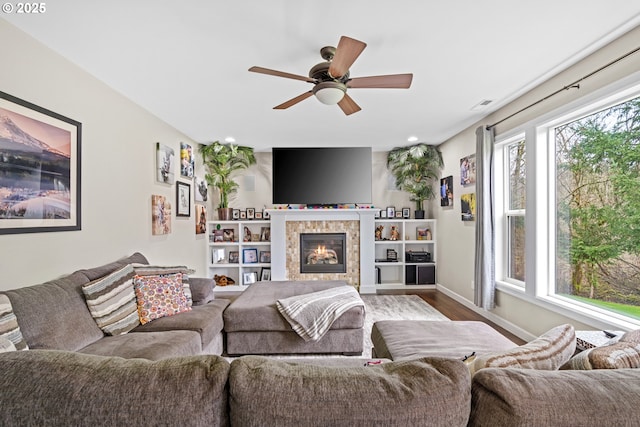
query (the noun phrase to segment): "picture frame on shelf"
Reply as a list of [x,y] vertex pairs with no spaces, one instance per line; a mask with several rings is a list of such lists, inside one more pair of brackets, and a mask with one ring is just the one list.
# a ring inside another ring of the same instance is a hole
[[396,211],[394,206],[388,206],[386,210],[386,214],[387,218],[391,218],[389,219],[395,218],[395,213]]
[[229,263],[238,263],[239,261],[239,252],[237,251],[230,251],[229,254]]
[[404,208],[402,208],[402,218],[407,219],[411,218],[410,217],[410,208],[406,207]]
[[263,215],[263,219],[267,220],[270,219],[270,212],[269,214],[268,210],[264,209],[262,211]]
[[246,210],[240,210],[239,214],[239,218],[240,220],[247,219],[247,214]]
[[254,263],[258,263],[258,252],[256,248],[245,248],[242,250],[243,256],[243,263],[248,264]]
[[232,219],[235,220],[239,220],[240,218],[240,210],[238,209],[233,209],[232,214]]
[[270,227],[261,227],[260,240],[260,241],[265,242],[269,242],[270,240]]
[[176,216],[183,217],[190,217],[191,201],[191,185],[185,182],[177,181],[176,184],[176,203],[177,207]]
[[387,210],[385,209],[381,209],[379,215],[381,220],[382,219],[386,219],[387,217]]
[[260,251],[259,258],[259,262],[262,263],[271,263],[271,251]]
[[213,230],[214,239],[214,243],[217,243],[224,242],[224,233],[222,229],[215,229],[217,230]]
[[[0,115],[7,120],[22,132],[22,136],[11,132],[3,133],[3,157],[2,166],[3,172],[2,197],[11,207],[4,207],[0,215],[0,234],[13,234],[70,231],[81,230],[81,123],[6,93],[0,91]],[[22,139],[28,136],[36,138],[42,145],[38,150],[26,149],[22,151],[16,147],[23,146]],[[50,180],[58,185],[45,186]],[[45,189],[48,197],[42,197]]]
[[245,285],[249,285],[257,282],[257,272],[244,272],[243,275],[243,282]]
[[235,230],[233,229],[223,229],[223,241],[228,242],[234,242],[235,240]]
[[261,281],[270,281],[271,279],[271,268],[269,267],[265,267],[261,269],[260,280]]
[[253,220],[255,217],[255,208],[247,208],[246,211],[246,219],[249,220]]
[[259,211],[256,211],[255,214],[255,219],[258,220],[262,220],[263,218],[263,212]]
[[225,261],[225,250],[221,248],[217,249],[212,249],[212,262],[213,264],[224,263]]
[[417,227],[416,230],[416,240],[432,240],[432,233],[430,229],[425,227]]
[[402,219],[402,212],[403,211],[399,210],[395,212],[395,218],[400,219]]

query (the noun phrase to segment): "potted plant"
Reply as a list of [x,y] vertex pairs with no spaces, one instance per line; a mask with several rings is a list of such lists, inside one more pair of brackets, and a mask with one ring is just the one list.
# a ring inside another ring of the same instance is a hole
[[404,147],[396,147],[389,152],[387,158],[387,168],[391,171],[395,178],[398,189],[405,191],[411,194],[410,200],[416,202],[415,219],[424,219],[424,210],[423,201],[435,198],[437,194],[434,188],[434,183],[439,177],[440,170],[443,166],[443,161],[441,152],[434,146],[423,143],[413,145]]
[[232,179],[232,174],[237,171],[245,169],[256,162],[253,148],[229,143],[225,144],[216,141],[208,145],[200,145],[200,152],[203,157],[203,162],[206,170],[205,179],[209,185],[215,187],[218,191],[220,199],[218,207],[218,220],[228,220],[232,218],[232,210],[229,206],[229,196],[237,191],[239,184]]

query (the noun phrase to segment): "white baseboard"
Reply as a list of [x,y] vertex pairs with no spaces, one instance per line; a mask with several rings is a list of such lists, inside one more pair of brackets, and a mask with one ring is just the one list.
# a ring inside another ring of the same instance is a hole
[[528,342],[538,337],[527,331],[497,315],[477,306],[470,301],[440,284],[437,285],[437,290],[450,297],[466,307],[472,310],[481,316],[501,327],[520,338]]

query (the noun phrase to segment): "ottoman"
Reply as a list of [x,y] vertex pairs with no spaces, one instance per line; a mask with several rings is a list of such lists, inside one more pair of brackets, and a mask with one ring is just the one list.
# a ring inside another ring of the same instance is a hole
[[371,334],[372,341],[374,348],[374,357],[385,358],[394,360],[410,359],[420,357],[443,357],[461,360],[475,352],[476,355],[510,349],[518,346],[485,323],[477,321],[431,321],[409,320],[387,320],[374,323]]
[[281,315],[276,306],[276,300],[328,289],[339,286],[351,286],[343,281],[267,281],[253,284],[229,305],[223,314],[226,337],[226,354],[230,356],[252,354],[309,354],[336,353],[348,355],[361,355],[363,350],[364,307],[354,307],[348,310],[334,322],[329,331],[318,341],[304,341],[291,327],[287,320]]

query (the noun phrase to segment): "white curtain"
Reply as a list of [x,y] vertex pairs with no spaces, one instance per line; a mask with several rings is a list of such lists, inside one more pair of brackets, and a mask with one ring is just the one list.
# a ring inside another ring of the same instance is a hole
[[494,182],[493,176],[494,162],[494,129],[481,126],[476,129],[476,228],[475,251],[475,266],[474,277],[475,283],[474,304],[488,310],[495,307],[495,257]]

